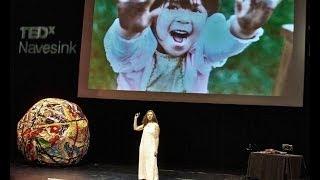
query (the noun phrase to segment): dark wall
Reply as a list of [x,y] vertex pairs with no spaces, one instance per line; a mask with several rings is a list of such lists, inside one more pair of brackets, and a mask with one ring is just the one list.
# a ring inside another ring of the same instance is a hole
[[[28,109],[40,99],[48,97],[58,97],[77,103],[82,109],[89,120],[91,137],[90,148],[82,163],[97,162],[129,164],[137,164],[139,143],[141,134],[132,130],[133,115],[136,111],[144,113],[149,109],[154,109],[157,115],[161,129],[159,151],[159,168],[198,168],[235,169],[244,168],[247,158],[246,148],[249,143],[254,144],[255,150],[261,150],[265,148],[273,148],[280,149],[282,143],[293,144],[295,153],[304,155],[308,165],[310,157],[309,149],[310,145],[309,138],[310,111],[309,86],[309,57],[306,58],[305,92],[304,107],[299,108],[289,107],[256,106],[204,104],[158,102],[128,101],[78,98],[77,94],[78,72],[83,10],[84,1],[64,1],[60,0],[47,3],[38,0],[22,1],[12,1],[13,8],[12,25],[10,71],[10,109],[11,135],[10,139],[11,161],[22,158],[16,147],[16,124]],[[56,33],[59,40],[71,40],[77,43],[77,54],[69,55],[27,55],[17,53],[21,34],[19,27],[28,25],[32,26],[43,25],[55,25],[57,29]]]

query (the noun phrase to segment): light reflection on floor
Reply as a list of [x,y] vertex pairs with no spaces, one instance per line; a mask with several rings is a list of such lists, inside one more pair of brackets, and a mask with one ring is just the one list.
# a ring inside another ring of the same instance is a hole
[[[92,179],[111,180],[137,180],[137,167],[131,166],[120,166],[100,164],[93,164],[83,165],[76,167],[43,167],[32,165],[22,164],[18,164],[10,163],[10,179],[15,180],[88,180]],[[179,180],[193,180],[197,179],[204,180],[243,180],[246,178],[241,175],[228,174],[224,173],[219,173],[192,171],[183,171],[173,170],[159,169],[159,179],[162,180],[172,179]]]

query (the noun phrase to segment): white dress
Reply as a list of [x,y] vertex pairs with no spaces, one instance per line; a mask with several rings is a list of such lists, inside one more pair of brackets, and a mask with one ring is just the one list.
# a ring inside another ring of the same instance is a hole
[[144,127],[140,144],[139,151],[139,164],[138,179],[154,180],[158,180],[159,179],[158,175],[157,158],[154,153],[157,152],[159,141],[159,137],[160,129],[158,124],[151,122],[153,123],[149,123]]

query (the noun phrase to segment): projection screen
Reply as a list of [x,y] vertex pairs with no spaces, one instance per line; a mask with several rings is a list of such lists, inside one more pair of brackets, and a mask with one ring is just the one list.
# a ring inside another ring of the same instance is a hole
[[[105,0],[86,0],[84,11],[80,63],[79,68],[78,97],[91,98],[154,101],[186,102],[224,104],[268,105],[281,106],[303,106],[304,69],[305,51],[306,2],[302,0],[284,0],[279,3],[268,20],[255,33],[253,37],[247,38],[237,37],[232,30],[236,17],[234,1],[215,1],[201,0],[200,4],[195,5],[188,1],[168,0],[155,0],[153,4],[148,5],[149,1],[144,1],[137,3],[125,1],[121,2]],[[144,16],[146,20],[145,24],[139,27],[135,26]]]

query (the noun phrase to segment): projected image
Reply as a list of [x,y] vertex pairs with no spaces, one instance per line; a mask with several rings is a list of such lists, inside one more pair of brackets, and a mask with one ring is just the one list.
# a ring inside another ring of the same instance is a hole
[[[268,104],[301,105],[303,97],[304,60],[305,6],[304,1],[284,0],[227,0],[114,0],[110,1],[102,0],[87,0],[85,7],[81,53],[78,95],[84,97],[144,100],[149,100],[152,94],[152,100],[221,103],[252,104]],[[294,11],[295,6],[300,10]]]
[[145,91],[190,93],[230,94],[249,95],[272,95],[283,47],[284,39],[280,33],[281,25],[293,22],[293,1],[285,1],[279,4],[272,15],[272,10],[278,2],[274,1],[257,1],[257,4],[250,4],[249,1],[239,1],[234,12],[235,1],[214,1],[210,0],[182,1],[168,0],[148,1],[141,3],[131,3],[119,1],[117,9],[117,3],[103,0],[96,0],[94,6],[93,26],[90,64],[88,84],[90,89]]

